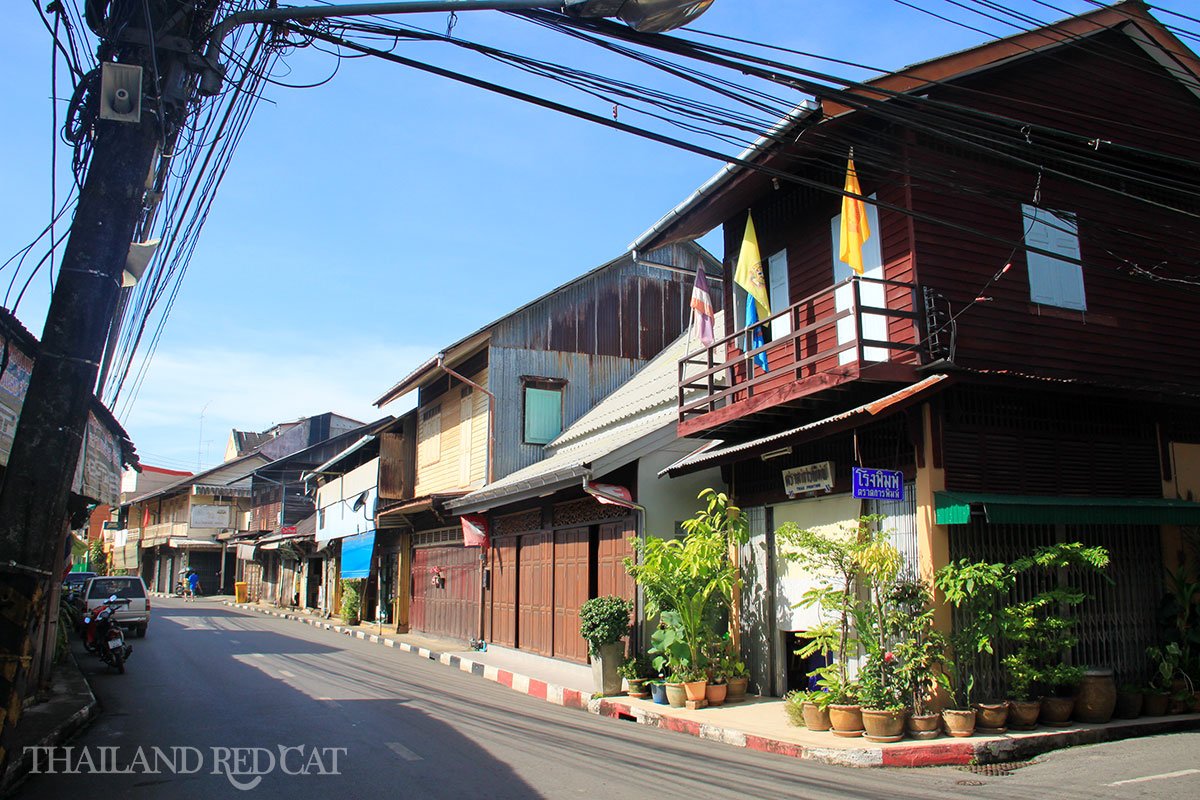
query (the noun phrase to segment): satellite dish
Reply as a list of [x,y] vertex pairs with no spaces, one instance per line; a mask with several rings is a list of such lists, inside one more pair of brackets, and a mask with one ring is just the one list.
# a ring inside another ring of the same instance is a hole
[[368,491],[363,490],[355,499],[352,504],[352,511],[358,511],[366,505],[368,495]]

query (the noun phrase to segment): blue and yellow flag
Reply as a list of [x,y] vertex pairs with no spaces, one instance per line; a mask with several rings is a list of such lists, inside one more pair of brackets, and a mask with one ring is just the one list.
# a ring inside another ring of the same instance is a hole
[[752,217],[748,214],[746,227],[736,267],[734,278],[735,283],[743,288],[750,297],[754,299],[758,307],[756,311],[758,320],[765,319],[771,315],[768,293],[762,267],[762,261]]

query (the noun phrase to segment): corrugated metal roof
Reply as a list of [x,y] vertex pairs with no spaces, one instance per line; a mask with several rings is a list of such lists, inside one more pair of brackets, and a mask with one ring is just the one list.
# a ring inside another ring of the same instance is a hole
[[906,402],[914,401],[935,390],[951,376],[944,374],[936,374],[888,395],[835,415],[757,439],[724,447],[699,451],[675,462],[659,472],[659,476],[676,476],[729,461],[758,450],[764,450],[774,445],[785,445],[807,434],[817,432],[832,425],[859,417],[871,417],[898,410]]
[[135,497],[122,505],[129,505],[141,502],[155,497],[168,495],[191,486],[211,484],[223,487],[248,476],[260,466],[269,462],[268,458],[260,453],[254,452],[199,473],[174,482],[148,493]]
[[[535,298],[461,339],[443,350],[447,365],[451,366],[471,354],[486,341],[491,332],[502,323],[513,318],[544,300],[588,279],[602,271],[624,262],[638,263],[634,253],[626,252],[609,261],[594,268]],[[381,407],[399,398],[421,384],[425,378],[434,373],[437,363],[436,356],[420,366],[386,392],[373,403],[377,407]],[[721,263],[696,242],[686,242],[685,246],[694,249],[696,255],[714,272],[721,274]],[[645,267],[675,269],[669,265],[652,261],[644,262]],[[645,253],[648,258],[653,253]]]

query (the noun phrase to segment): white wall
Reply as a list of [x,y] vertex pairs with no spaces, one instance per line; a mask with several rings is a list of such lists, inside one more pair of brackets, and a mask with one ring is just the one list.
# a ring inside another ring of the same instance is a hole
[[702,489],[711,488],[721,491],[728,491],[722,482],[720,468],[709,469],[676,478],[658,477],[658,472],[696,449],[701,443],[694,440],[678,440],[639,460],[637,501],[646,508],[645,531],[647,535],[668,538],[674,537],[677,523],[694,516],[701,506],[697,496]]
[[[856,529],[863,502],[846,493],[790,502],[773,506],[774,527],[776,531],[787,522],[793,522],[801,528],[827,534]],[[804,631],[818,624],[818,610],[814,608],[792,608],[794,604],[800,602],[804,593],[824,582],[821,578],[805,571],[798,565],[779,556],[787,550],[786,544],[776,538],[776,576],[775,599],[777,624],[780,631]]]
[[[317,512],[316,541],[324,541],[375,529],[373,517],[378,491],[379,458],[375,458],[359,467],[319,487],[317,491]],[[363,492],[367,493],[365,501],[358,510],[353,507],[355,501]]]

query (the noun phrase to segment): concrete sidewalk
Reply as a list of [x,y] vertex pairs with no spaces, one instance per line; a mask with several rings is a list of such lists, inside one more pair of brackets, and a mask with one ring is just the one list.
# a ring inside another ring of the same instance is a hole
[[26,778],[32,765],[32,754],[28,748],[57,746],[67,741],[91,722],[99,711],[99,705],[71,652],[54,668],[48,697],[42,702],[31,705],[25,710],[14,731],[11,743],[12,755],[5,773],[0,779],[0,797],[5,796]]
[[593,699],[590,668],[494,646],[482,652],[464,649],[461,641],[379,631],[374,625],[348,626],[335,619],[327,620],[302,612],[223,600],[225,605],[295,621],[421,656],[502,684],[514,690],[559,705],[586,710],[610,718],[636,722],[741,747],[842,766],[865,767],[902,767],[955,766],[1019,761],[1059,748],[1200,728],[1200,714],[1119,720],[1101,725],[1074,723],[1068,728],[1040,728],[1033,731],[955,739],[947,737],[930,741],[907,740],[879,745],[862,739],[841,738],[827,732],[815,732],[789,724],[782,699],[753,697],[737,703],[691,711],[622,696]]

